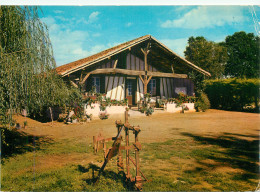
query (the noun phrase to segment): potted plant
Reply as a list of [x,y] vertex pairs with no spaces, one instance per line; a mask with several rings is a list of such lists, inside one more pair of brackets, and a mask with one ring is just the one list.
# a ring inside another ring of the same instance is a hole
[[181,105],[182,108],[181,113],[184,113],[184,111],[188,111],[189,110],[188,106],[184,105]]
[[87,122],[90,122],[92,119],[92,114],[86,114],[87,120]]
[[108,115],[106,111],[101,111],[99,114],[99,118],[102,120],[108,119],[109,115],[109,113]]
[[148,116],[152,115],[152,114],[154,111],[155,110],[151,107],[148,107],[145,112],[146,116]]
[[105,111],[106,110],[106,106],[105,103],[101,103],[100,106],[100,111]]
[[71,117],[72,124],[73,123],[77,123],[77,117],[74,113]]

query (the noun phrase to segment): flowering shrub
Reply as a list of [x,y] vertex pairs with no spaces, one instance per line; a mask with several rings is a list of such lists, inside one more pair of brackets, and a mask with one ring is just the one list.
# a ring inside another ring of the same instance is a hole
[[105,107],[112,106],[126,106],[128,104],[128,100],[126,99],[120,101],[113,99],[112,101],[110,98],[106,98],[106,97],[99,93],[96,93],[95,96],[95,98],[91,97],[87,97],[84,102],[88,105],[90,105],[92,109],[95,107],[91,106],[92,103],[99,103],[100,105],[100,110],[103,111],[107,108]]
[[152,115],[152,114],[154,111],[154,110],[150,105],[151,99],[151,95],[148,93],[144,95],[144,98],[142,98],[142,105],[139,109],[139,110],[141,113],[145,113],[147,116]]
[[178,97],[176,98],[170,98],[166,101],[171,102],[172,102],[176,103],[176,107],[180,107],[182,104],[183,103],[195,103],[197,98],[194,96],[189,96],[183,93],[179,93]]
[[74,113],[71,117],[71,120],[73,120],[77,119],[77,117]]

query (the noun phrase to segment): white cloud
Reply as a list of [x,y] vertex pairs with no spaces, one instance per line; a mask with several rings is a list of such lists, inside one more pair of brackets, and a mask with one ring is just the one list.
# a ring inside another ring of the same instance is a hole
[[86,19],[82,17],[81,19],[77,20],[77,23],[91,24],[97,21],[98,19],[98,15],[101,13],[97,11],[93,12],[89,15],[89,16],[87,20]]
[[226,24],[230,24],[239,23],[249,19],[244,16],[243,17],[243,12],[241,7],[221,6],[222,7],[216,6],[200,6],[196,8],[191,10],[180,17],[179,19],[167,20],[161,24],[161,27],[166,28],[181,27],[179,28],[196,29],[210,27],[218,26],[222,26]]
[[91,34],[87,31],[75,30],[75,27],[70,27],[75,24],[75,20],[69,23],[64,24],[59,22],[57,17],[45,17],[40,19],[45,23],[46,23],[49,30],[49,34],[53,47],[54,54],[57,65],[58,66],[74,61],[79,59],[84,58],[97,53],[110,47],[117,45],[119,43],[97,44],[92,41],[90,37],[97,37],[101,35],[100,33],[95,33]]
[[59,14],[60,14],[64,13],[64,11],[58,10],[54,10],[54,13]]
[[58,66],[64,64],[65,64],[71,61],[85,57],[85,56],[90,52],[86,50],[85,51],[83,42],[86,41],[89,36],[88,32],[79,30],[72,30],[74,29],[70,27],[70,25],[57,24],[55,18],[51,17],[46,17],[41,19],[42,21],[46,23],[49,29],[49,33],[52,44],[53,45],[54,55]]
[[41,21],[48,25],[49,26],[50,26],[54,24],[55,24],[55,19],[52,17],[43,17],[45,18],[41,18]]
[[97,20],[98,18],[98,14],[99,16],[100,12],[96,11],[94,12],[93,12],[90,14],[88,22],[91,23]]
[[178,39],[161,39],[160,41],[180,56],[184,57],[184,52],[186,48],[187,44],[188,46],[187,40],[188,42],[188,38],[182,38]]
[[92,36],[95,37],[100,37],[101,35],[101,33],[93,33]]
[[72,18],[68,19],[70,18],[66,18],[62,16],[56,16],[54,17],[62,21],[70,21],[72,19],[74,18]]
[[129,27],[133,25],[133,23],[129,22],[124,25],[127,27]]

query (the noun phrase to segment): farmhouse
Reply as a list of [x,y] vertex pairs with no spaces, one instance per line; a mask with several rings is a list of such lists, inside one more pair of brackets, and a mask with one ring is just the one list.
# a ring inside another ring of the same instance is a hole
[[73,86],[82,88],[86,95],[90,95],[93,91],[104,94],[108,98],[118,100],[128,99],[128,104],[132,106],[136,105],[144,96],[145,93],[151,93],[152,99],[161,98],[175,98],[180,91],[191,96],[194,92],[194,84],[188,77],[188,72],[195,70],[207,76],[211,76],[208,72],[179,56],[159,41],[150,35],[146,35],[111,48],[96,54],[61,66],[56,68],[57,73],[63,77],[65,81],[70,82]]

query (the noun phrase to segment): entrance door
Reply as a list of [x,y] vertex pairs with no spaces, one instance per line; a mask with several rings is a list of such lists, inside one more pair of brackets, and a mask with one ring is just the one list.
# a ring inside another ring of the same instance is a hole
[[126,97],[128,100],[128,104],[131,106],[135,105],[135,94],[137,86],[137,82],[136,79],[126,79]]

